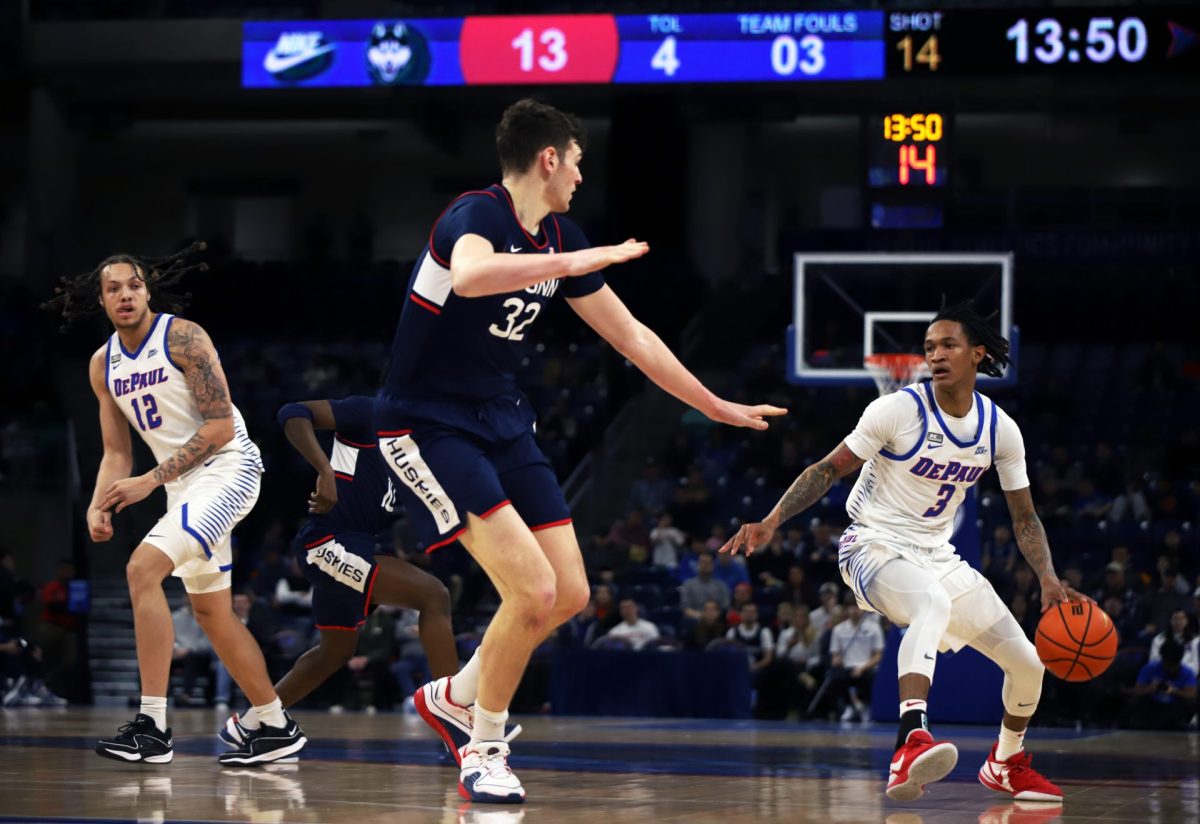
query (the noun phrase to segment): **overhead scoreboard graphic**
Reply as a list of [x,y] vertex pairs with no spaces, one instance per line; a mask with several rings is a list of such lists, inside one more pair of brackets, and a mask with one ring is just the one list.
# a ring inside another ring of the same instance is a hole
[[453,18],[247,22],[243,27],[243,85],[247,88],[586,84],[770,83],[886,80],[911,77],[1172,74],[1200,69],[1200,7],[1175,7],[1007,9],[997,10],[815,11],[621,15],[601,14],[473,16]]

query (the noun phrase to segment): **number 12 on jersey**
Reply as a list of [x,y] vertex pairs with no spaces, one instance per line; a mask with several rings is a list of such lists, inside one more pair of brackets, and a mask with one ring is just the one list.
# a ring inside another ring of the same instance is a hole
[[[158,428],[163,423],[157,407],[157,403],[152,394],[147,394],[139,397],[131,398],[130,400],[139,428],[143,431]],[[142,410],[139,406],[139,400],[146,411],[143,419]]]

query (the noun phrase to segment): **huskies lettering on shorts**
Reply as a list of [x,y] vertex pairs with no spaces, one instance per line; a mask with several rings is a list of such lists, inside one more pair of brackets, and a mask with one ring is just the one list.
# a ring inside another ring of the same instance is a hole
[[986,466],[974,466],[961,463],[957,461],[950,461],[946,463],[935,463],[931,458],[923,457],[908,471],[915,475],[931,480],[953,483],[973,484],[987,468]]
[[306,554],[306,562],[318,568],[339,582],[359,592],[363,592],[371,569],[371,563],[364,558],[348,551],[334,539],[318,546],[309,548]]
[[398,437],[381,437],[380,444],[383,454],[390,463],[395,474],[421,501],[433,517],[440,534],[446,534],[460,522],[456,508],[445,492],[420,454],[417,444],[409,434]]

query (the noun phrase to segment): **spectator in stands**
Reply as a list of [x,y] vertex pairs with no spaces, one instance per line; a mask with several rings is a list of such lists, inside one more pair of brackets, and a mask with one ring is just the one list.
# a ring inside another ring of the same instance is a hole
[[840,536],[835,535],[829,524],[823,523],[817,523],[812,528],[812,544],[809,549],[807,563],[808,569],[814,580],[822,582],[835,582],[840,580],[840,573],[837,566],[838,556],[838,541]]
[[1092,480],[1088,477],[1083,477],[1079,482],[1075,504],[1076,515],[1085,522],[1094,524],[1107,518],[1111,510],[1113,503],[1109,497],[1098,490]]
[[709,537],[706,539],[705,546],[706,550],[714,553],[718,553],[719,549],[724,545],[728,538],[728,532],[724,525],[720,523],[715,523],[711,525]]
[[672,510],[676,513],[679,527],[689,533],[694,533],[701,528],[704,518],[712,509],[712,496],[699,467],[694,464],[689,467],[687,475],[674,490]]
[[1024,596],[1029,603],[1040,603],[1040,592],[1035,574],[1027,562],[1021,561],[1016,567],[1008,594],[1008,599],[1011,603],[1012,596],[1019,594]]
[[650,534],[641,510],[634,508],[624,518],[615,522],[607,535],[607,542],[624,554],[625,566],[644,563],[648,557],[648,548],[650,544]]
[[865,722],[870,720],[870,699],[874,676],[884,648],[884,638],[878,626],[863,620],[863,611],[852,601],[845,607],[846,619],[834,627],[831,634],[830,649],[832,669],[831,673],[837,690],[831,690],[834,695],[843,695],[848,704],[841,720],[850,721],[856,718]]
[[1129,585],[1125,565],[1118,561],[1113,560],[1105,567],[1104,580],[1102,587],[1092,594],[1094,599],[1097,603],[1104,603],[1112,597],[1121,600],[1124,605],[1124,610],[1127,620],[1140,619],[1139,598],[1133,586]]
[[784,536],[779,530],[773,533],[766,550],[757,552],[748,559],[747,564],[750,577],[755,586],[766,588],[783,586],[788,576],[788,570],[796,561],[795,555],[786,550]]
[[594,636],[599,637],[605,634],[620,621],[619,613],[612,586],[605,584],[600,584],[595,587],[592,599],[594,606],[596,625]]
[[983,543],[981,564],[984,574],[998,591],[1003,591],[1009,587],[1019,555],[1010,527],[1004,524],[995,526],[991,539]]
[[1030,610],[1030,604],[1026,596],[1016,592],[1012,597],[1009,606],[1010,611],[1028,638],[1033,639],[1040,616],[1034,612]]
[[1182,664],[1183,650],[1172,638],[1162,643],[1159,660],[1147,662],[1139,672],[1136,685],[1131,692],[1134,698],[1127,718],[1128,726],[1135,728],[1178,730],[1183,728],[1195,712],[1197,687],[1197,673]]
[[838,585],[832,582],[827,582],[822,584],[819,590],[819,606],[810,612],[810,622],[818,636],[832,627],[835,610],[838,606]]
[[659,516],[654,529],[650,533],[649,538],[652,548],[651,565],[673,570],[678,567],[680,554],[687,543],[687,538],[686,534],[673,525],[673,519],[670,513],[664,511]]
[[1160,585],[1156,590],[1146,595],[1144,599],[1145,612],[1148,623],[1147,630],[1152,627],[1157,631],[1165,630],[1169,626],[1171,614],[1177,610],[1187,611],[1189,605],[1187,596],[1180,593],[1177,585],[1178,573],[1176,568],[1168,565],[1160,570]]
[[1142,628],[1136,624],[1136,620],[1132,620],[1125,606],[1125,600],[1118,596],[1111,596],[1102,602],[1103,609],[1110,617],[1118,634],[1119,644],[1123,647],[1135,644]]
[[744,556],[735,556],[731,553],[717,553],[716,558],[716,565],[713,573],[715,577],[724,582],[731,591],[740,583],[749,583],[749,577]]
[[1177,610],[1171,613],[1169,627],[1154,638],[1150,647],[1149,658],[1150,662],[1161,660],[1162,654],[1162,648],[1168,639],[1172,640],[1180,646],[1183,651],[1181,662],[1195,673],[1200,672],[1200,639],[1192,629],[1189,617],[1184,610]]
[[[1180,595],[1186,597],[1192,590],[1190,583],[1179,567],[1179,557],[1177,549],[1174,553],[1164,553],[1159,555],[1156,562],[1156,569],[1161,579],[1168,574],[1168,570],[1174,570],[1174,590]],[[1173,534],[1178,533],[1167,533],[1168,537]]]
[[737,641],[745,647],[750,664],[752,684],[758,686],[761,676],[771,664],[774,659],[775,641],[772,631],[759,622],[759,611],[756,603],[750,602],[743,606],[738,624],[729,628],[726,634],[727,639]]
[[790,603],[798,609],[803,609],[806,613],[810,611],[812,604],[816,601],[813,590],[808,581],[804,568],[797,562],[793,562],[788,569],[786,581],[782,589],[782,602]]
[[785,684],[789,711],[797,716],[804,715],[819,683],[812,671],[819,666],[820,652],[817,642],[819,637],[810,621],[808,608],[801,606],[798,610],[785,601],[779,605],[779,632],[776,644],[776,656]]
[[291,629],[299,633],[307,633],[312,626],[312,601],[313,591],[312,584],[303,573],[296,558],[293,554],[288,561],[288,574],[278,580],[274,593],[273,603],[282,621]]
[[673,484],[662,477],[660,468],[655,458],[651,457],[646,460],[641,478],[632,484],[629,497],[629,505],[631,509],[639,509],[654,516],[664,512],[671,502],[674,489]]
[[698,537],[691,537],[688,548],[680,556],[678,565],[674,571],[675,580],[681,584],[691,578],[696,577],[699,557],[706,552],[704,539]]
[[661,635],[657,626],[651,622],[639,616],[639,605],[631,598],[621,599],[620,608],[621,622],[608,631],[605,637],[626,639],[634,650],[640,650],[648,643]]
[[728,628],[724,616],[724,611],[719,603],[712,598],[704,602],[699,620],[695,623],[688,637],[688,648],[704,651],[711,642],[725,637]]
[[194,616],[190,600],[184,599],[182,606],[172,612],[172,620],[174,631],[174,644],[172,656],[173,665],[180,665],[183,669],[182,692],[175,695],[176,705],[186,706],[194,702],[204,703],[204,696],[198,692],[196,682],[200,675],[211,676],[212,668],[212,649],[207,637]]
[[595,628],[597,624],[595,595],[593,595],[581,611],[561,627],[558,631],[559,644],[572,647],[589,646],[595,637]]
[[[428,659],[420,642],[419,629],[420,612],[410,609],[400,609],[395,612],[393,634],[395,645],[390,653],[396,660],[391,664],[390,673],[395,680],[385,677],[391,657],[382,659],[385,663],[375,672],[374,683],[377,696],[376,705],[391,706],[391,691],[398,686],[399,694],[405,701],[414,694],[418,687],[433,677],[429,667]],[[381,658],[382,649],[375,652],[376,660]]]
[[44,677],[50,689],[59,694],[67,693],[71,687],[70,681],[76,663],[78,651],[78,617],[71,611],[70,596],[70,585],[75,576],[75,567],[68,558],[59,562],[55,578],[42,587],[41,637],[40,641],[43,657]]
[[754,594],[753,587],[747,582],[742,582],[733,588],[731,602],[726,617],[727,624],[731,627],[741,624],[743,608],[754,602]]
[[1152,518],[1152,512],[1139,480],[1131,479],[1125,483],[1124,491],[1115,498],[1110,509],[1110,516],[1112,521],[1117,524],[1127,521],[1138,523],[1149,522]]
[[711,553],[705,552],[698,557],[696,576],[685,581],[680,590],[681,608],[685,617],[694,620],[699,620],[706,601],[713,600],[718,604],[723,614],[730,604],[730,589],[724,582],[714,577],[714,561]]

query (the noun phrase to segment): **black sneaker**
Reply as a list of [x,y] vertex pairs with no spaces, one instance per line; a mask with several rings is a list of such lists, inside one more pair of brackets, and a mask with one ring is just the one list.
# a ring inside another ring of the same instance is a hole
[[298,724],[285,712],[286,725],[282,728],[274,727],[263,724],[256,730],[251,731],[238,748],[221,754],[218,761],[225,766],[244,766],[269,763],[293,756],[306,746],[307,740]]
[[142,713],[138,713],[134,721],[119,728],[117,735],[110,739],[103,739],[98,742],[96,749],[97,754],[114,760],[126,762],[142,762],[155,764],[168,763],[173,760],[173,743],[169,727],[165,732],[158,729],[153,719]]

